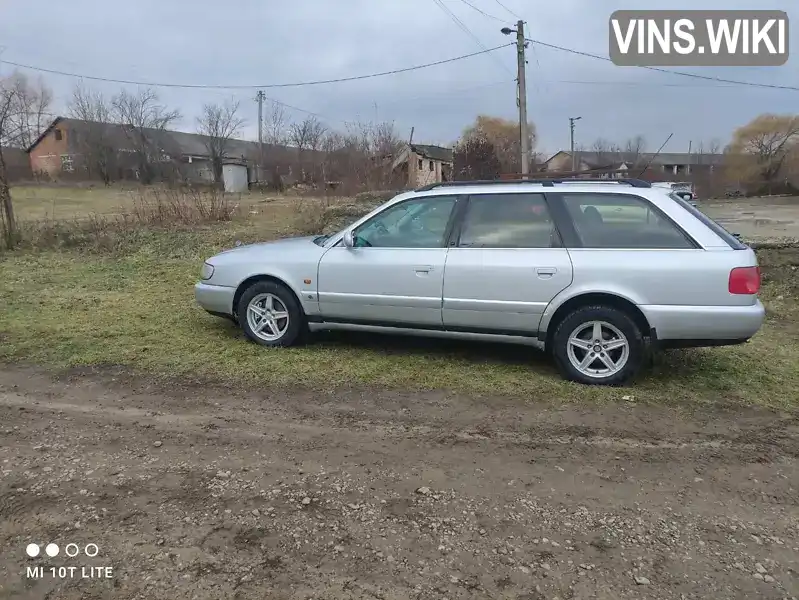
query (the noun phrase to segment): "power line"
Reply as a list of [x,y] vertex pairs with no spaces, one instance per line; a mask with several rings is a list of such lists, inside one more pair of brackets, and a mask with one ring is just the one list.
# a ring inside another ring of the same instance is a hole
[[496,3],[507,12],[519,20],[524,20],[520,16],[511,10],[506,6],[499,0],[495,0]]
[[484,11],[470,2],[469,0],[459,0],[474,10],[487,17],[502,23],[506,23],[506,20],[495,16]]
[[[647,66],[641,66],[640,68],[659,72],[721,83],[754,87],[799,91],[799,87],[734,80],[711,76],[702,75],[681,71],[676,71],[657,67]],[[546,47],[574,54],[610,62],[614,62],[608,57],[576,50],[532,39],[526,38],[526,41]]]
[[481,41],[441,0],[433,0],[450,18],[462,31],[472,38],[479,47],[484,50],[486,49],[485,45]]
[[[433,0],[435,4],[439,6],[456,24],[459,28],[472,38],[475,42],[485,53],[489,50],[486,47],[481,41],[441,0]],[[507,72],[512,75],[507,66],[494,56],[490,55],[493,60]]]
[[666,83],[662,82],[640,81],[616,81],[612,80],[604,81],[563,80],[562,80],[540,80],[545,83],[571,84],[594,85],[633,86],[666,87],[691,88],[710,88],[727,89],[736,87],[735,85],[729,84],[723,85],[703,84],[699,83],[693,84]]
[[296,111],[316,117],[325,121],[335,121],[318,113],[294,106],[267,96],[264,96],[264,99],[274,103]]
[[499,49],[508,47],[515,44],[509,43],[490,48],[483,47],[481,51],[424,64],[381,72],[341,78],[291,83],[255,85],[220,85],[198,84],[182,84],[159,82],[149,82],[92,76],[67,72],[24,64],[6,60],[0,60],[0,64],[7,64],[17,67],[52,74],[83,79],[128,85],[135,85],[153,87],[192,89],[258,89],[300,87],[338,83],[361,80],[403,73],[450,63],[493,52]]

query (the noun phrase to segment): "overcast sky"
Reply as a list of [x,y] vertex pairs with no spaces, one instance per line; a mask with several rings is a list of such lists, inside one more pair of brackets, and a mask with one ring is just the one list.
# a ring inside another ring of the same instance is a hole
[[[354,76],[432,62],[478,51],[482,48],[433,0],[171,0],[136,0],[128,3],[93,0],[0,0],[0,59],[58,70],[106,78],[211,85],[263,85]],[[720,85],[613,64],[538,46],[528,49],[528,111],[539,132],[539,150],[550,153],[569,146],[568,116],[580,116],[576,141],[588,145],[599,136],[620,142],[639,133],[645,136],[650,150],[656,150],[671,132],[675,134],[664,151],[687,151],[689,143],[717,138],[726,143],[732,130],[763,112],[798,113],[799,92]],[[515,50],[510,47],[469,59],[407,73],[347,83],[265,90],[269,98],[318,114],[333,128],[353,120],[392,120],[405,137],[414,126],[416,143],[450,143],[480,113],[515,119]],[[505,23],[512,26],[519,15],[527,21],[528,37],[582,51],[608,56],[608,18],[615,9],[747,9],[760,3],[740,0],[702,0],[698,2],[579,0],[536,2],[525,0],[467,0],[496,19],[480,14],[461,0],[441,0],[486,48],[512,41],[498,31]],[[257,118],[256,90],[202,90],[160,89],[161,99],[185,114],[178,128],[192,132],[202,103],[238,98],[249,122],[245,137],[255,138]],[[695,68],[701,74],[758,82],[799,85],[799,55],[780,68]],[[56,94],[57,112],[63,111],[76,79],[44,74]],[[772,0],[761,8],[785,10],[792,19],[799,16],[797,0]],[[122,86],[85,82],[110,94]],[[789,43],[792,54],[798,51],[796,34]],[[3,76],[14,70],[9,64],[0,64]],[[299,120],[306,114],[289,108],[290,115]]]

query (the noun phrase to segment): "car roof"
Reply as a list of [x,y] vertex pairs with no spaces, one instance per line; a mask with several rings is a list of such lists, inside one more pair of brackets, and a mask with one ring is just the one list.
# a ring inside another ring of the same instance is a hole
[[547,180],[538,180],[518,181],[512,180],[448,182],[433,184],[402,194],[402,198],[417,197],[421,195],[443,195],[486,194],[536,192],[558,192],[627,193],[647,196],[646,192],[655,187],[659,194],[663,194],[663,186],[656,186],[647,182],[633,179],[601,180],[567,179],[563,180],[549,179]]

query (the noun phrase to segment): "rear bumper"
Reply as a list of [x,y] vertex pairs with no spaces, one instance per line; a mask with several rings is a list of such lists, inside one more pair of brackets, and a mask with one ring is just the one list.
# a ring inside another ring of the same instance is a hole
[[759,300],[754,304],[746,306],[682,306],[644,305],[640,306],[650,325],[656,331],[659,344],[667,347],[710,346],[729,345],[743,343],[757,333],[765,320],[765,308]]
[[236,289],[232,287],[211,285],[199,282],[195,286],[195,299],[199,306],[208,312],[215,315],[233,317],[233,301]]
[[689,348],[712,347],[730,346],[748,343],[749,339],[672,339],[670,340],[655,340],[655,346],[659,349],[682,349]]

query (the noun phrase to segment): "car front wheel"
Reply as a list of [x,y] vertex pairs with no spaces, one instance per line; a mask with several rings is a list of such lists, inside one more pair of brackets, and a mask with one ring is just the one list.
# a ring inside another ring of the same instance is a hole
[[254,284],[245,290],[239,301],[237,309],[237,317],[246,336],[260,345],[273,347],[294,345],[299,341],[306,327],[305,316],[294,295],[281,284],[269,281],[262,281]]
[[602,385],[620,385],[632,379],[638,372],[644,362],[646,349],[642,333],[634,321],[623,311],[609,306],[590,306],[577,309],[571,313],[557,326],[553,339],[553,354],[559,370],[567,379],[585,384]]

